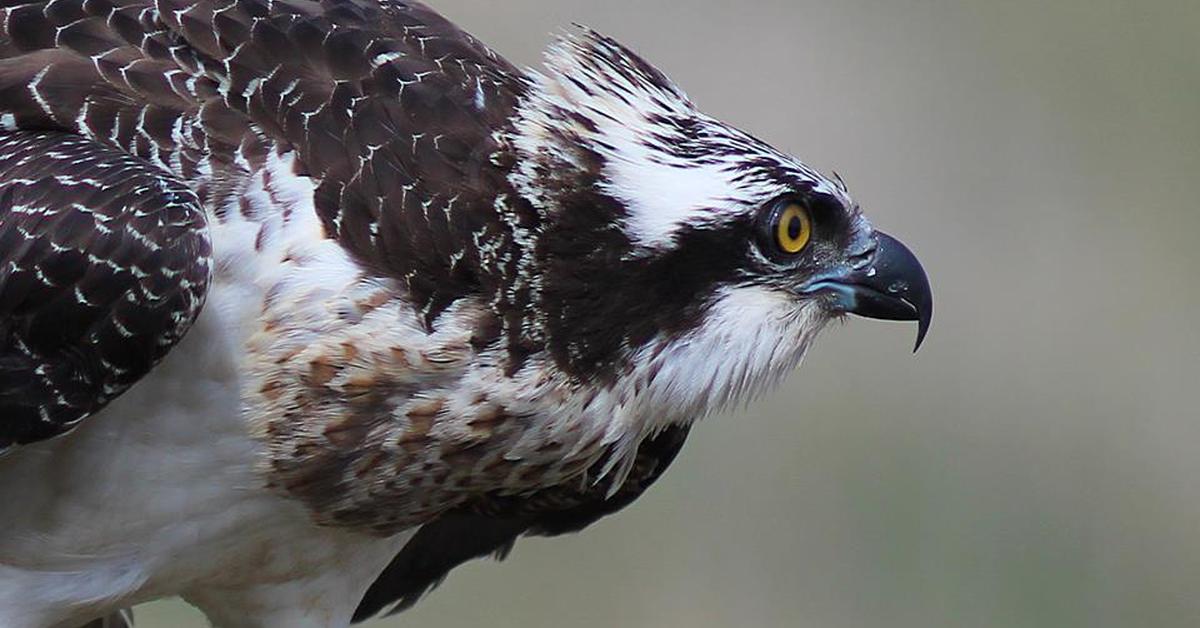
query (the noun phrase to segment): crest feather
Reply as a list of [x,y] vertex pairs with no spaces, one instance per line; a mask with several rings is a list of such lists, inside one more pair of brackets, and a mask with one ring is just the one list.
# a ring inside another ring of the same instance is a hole
[[693,111],[694,107],[685,92],[666,76],[631,50],[613,39],[579,24],[576,31],[561,37],[548,48],[545,61],[562,96],[577,105],[593,107],[599,113],[611,108],[624,108],[653,105],[667,112],[684,113]]

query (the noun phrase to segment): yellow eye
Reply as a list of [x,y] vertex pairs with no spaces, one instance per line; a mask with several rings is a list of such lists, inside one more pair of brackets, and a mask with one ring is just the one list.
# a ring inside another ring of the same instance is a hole
[[786,206],[778,215],[775,229],[777,242],[782,251],[791,254],[799,253],[807,244],[811,238],[812,230],[811,220],[807,211],[804,207],[795,203]]

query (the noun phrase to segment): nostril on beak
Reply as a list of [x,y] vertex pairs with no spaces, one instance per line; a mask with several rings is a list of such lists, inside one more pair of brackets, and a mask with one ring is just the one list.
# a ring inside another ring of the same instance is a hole
[[873,239],[868,245],[858,252],[852,253],[848,260],[850,265],[853,270],[861,270],[865,268],[870,264],[874,257],[877,249],[877,243]]

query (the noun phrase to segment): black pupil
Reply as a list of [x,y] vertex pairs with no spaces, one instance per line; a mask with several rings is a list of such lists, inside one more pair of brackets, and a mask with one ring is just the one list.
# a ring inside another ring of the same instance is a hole
[[794,241],[800,237],[802,229],[802,219],[798,216],[794,215],[788,220],[787,227],[787,234],[789,239]]

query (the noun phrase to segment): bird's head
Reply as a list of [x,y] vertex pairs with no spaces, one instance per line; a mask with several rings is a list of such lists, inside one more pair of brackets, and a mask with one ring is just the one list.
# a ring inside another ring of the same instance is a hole
[[613,40],[589,31],[555,44],[548,56],[546,73],[534,74],[511,136],[518,157],[510,180],[543,217],[537,244],[536,316],[556,364],[584,380],[638,376],[680,412],[702,412],[754,394],[794,368],[816,333],[830,320],[849,313],[873,318],[918,321],[918,347],[931,321],[932,301],[926,274],[912,253],[897,240],[873,228],[839,179],[829,178],[747,134],[699,112],[683,92],[657,70]]

